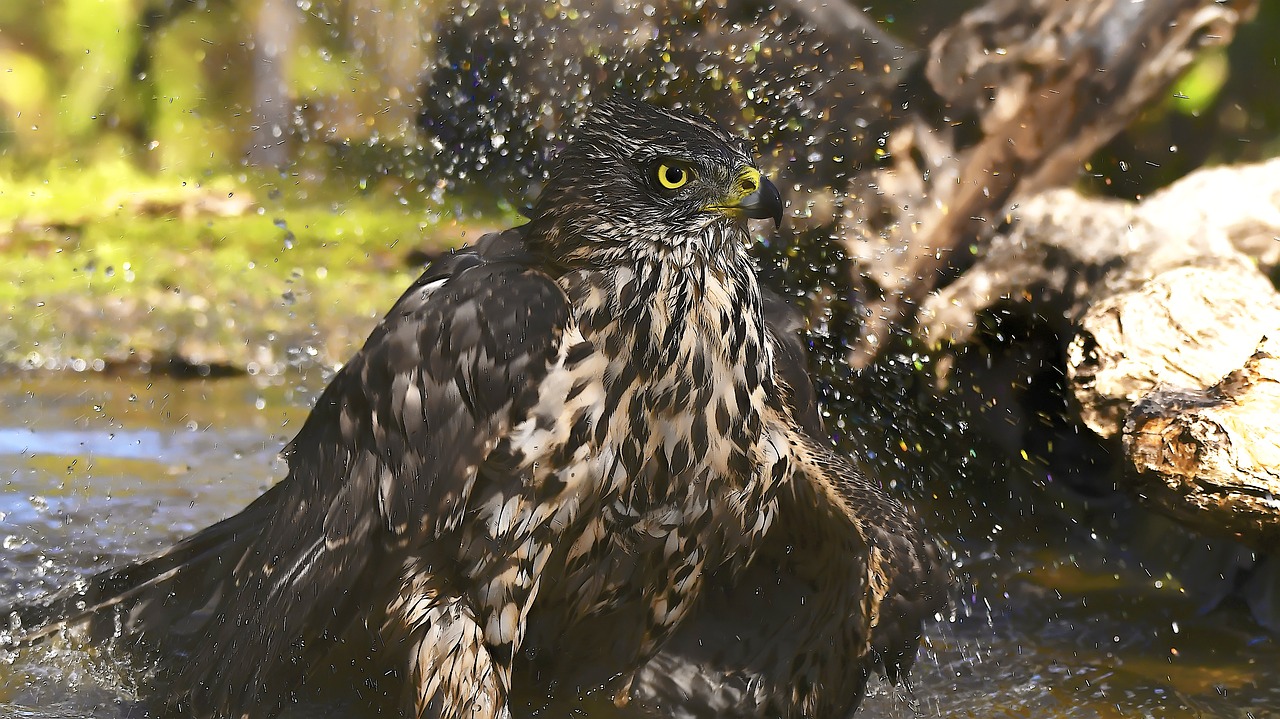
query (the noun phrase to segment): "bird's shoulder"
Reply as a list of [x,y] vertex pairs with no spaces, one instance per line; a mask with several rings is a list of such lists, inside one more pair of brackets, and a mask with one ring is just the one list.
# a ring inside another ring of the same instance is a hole
[[[487,237],[430,265],[391,308],[361,348],[331,381],[296,437],[285,450],[297,491],[336,498],[357,493],[356,506],[378,511],[382,523],[396,535],[417,532],[411,525],[452,525],[466,495],[471,474],[508,427],[513,404],[534,393],[557,356],[572,314],[568,298],[541,262],[524,250],[517,230]],[[365,460],[350,463],[333,461],[332,452]]]
[[[473,244],[433,262],[392,307],[348,366],[354,366],[363,378],[359,390],[377,390],[380,378],[393,382],[395,374],[422,376],[438,382],[454,380],[459,372],[480,375],[504,365],[523,365],[545,359],[553,352],[572,317],[570,301],[550,273],[545,262],[526,249],[520,228],[484,235]],[[496,378],[516,382],[516,377],[500,376]],[[495,387],[496,391],[503,392],[511,387]]]
[[473,243],[454,250],[430,263],[421,274],[402,294],[371,336],[370,341],[379,339],[380,331],[402,319],[418,319],[423,312],[447,313],[468,302],[486,301],[491,297],[515,297],[519,293],[532,293],[545,301],[559,299],[568,302],[550,275],[545,261],[526,247],[522,226],[512,229],[484,234]]

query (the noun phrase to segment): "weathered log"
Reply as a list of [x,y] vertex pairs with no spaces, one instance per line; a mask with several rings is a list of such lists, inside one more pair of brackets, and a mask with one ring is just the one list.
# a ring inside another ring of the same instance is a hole
[[863,268],[866,318],[852,362],[864,366],[876,358],[892,326],[912,324],[916,308],[928,294],[964,272],[970,255],[965,248],[980,243],[1004,217],[1010,202],[1071,181],[1081,164],[1170,86],[1203,48],[1229,41],[1236,26],[1254,13],[1256,3],[1179,0],[1133,3],[1128,0],[1080,3],[1056,1],[993,0],[971,11],[931,42],[924,66],[926,85],[913,90],[936,95],[890,131],[890,166],[853,181],[881,191],[868,199],[865,217],[893,217],[892,243],[906,250],[875,253],[876,238],[858,237],[850,241]]
[[[1135,286],[1106,288],[1081,318],[1067,355],[1067,374],[1083,423],[1104,439],[1118,435],[1133,404],[1161,385],[1198,390],[1211,385],[1241,365],[1266,333],[1280,331],[1280,303],[1271,284],[1253,268],[1240,266],[1240,258],[1230,255],[1188,255],[1186,265],[1163,270]],[[1148,265],[1135,254],[1126,274],[1139,275]]]
[[[1280,412],[1280,361],[1274,360],[1275,340],[1258,350],[1263,337],[1280,337],[1280,297],[1254,261],[1232,245],[1243,238],[1280,237],[1280,159],[1256,166],[1199,172],[1139,204],[1085,198],[1069,190],[1045,193],[1017,209],[1009,231],[997,235],[962,278],[929,299],[922,311],[921,336],[937,346],[974,342],[984,314],[999,310],[1038,317],[1064,342],[1065,374],[1077,420],[1104,441],[1123,434],[1128,490],[1161,511],[1197,528],[1234,536],[1261,548],[1280,536],[1280,485],[1271,465],[1280,464],[1280,431],[1268,419]],[[1229,213],[1210,210],[1220,199],[1236,211]],[[1231,197],[1255,198],[1251,207],[1229,201]]]
[[1151,222],[1175,232],[1187,227],[1211,227],[1224,234],[1236,249],[1253,259],[1264,272],[1273,273],[1280,264],[1280,163],[1272,161],[1248,165],[1207,168],[1185,177],[1168,191],[1153,195],[1144,202],[1144,216]]
[[1266,339],[1244,365],[1208,389],[1159,388],[1140,399],[1127,416],[1124,429],[1124,449],[1136,480],[1133,489],[1141,498],[1167,514],[1203,531],[1233,536],[1257,547],[1280,547],[1280,433],[1274,423],[1280,412],[1280,336]]

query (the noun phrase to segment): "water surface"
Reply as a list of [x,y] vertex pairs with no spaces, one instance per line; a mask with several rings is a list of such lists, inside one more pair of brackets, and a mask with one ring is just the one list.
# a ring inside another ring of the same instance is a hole
[[[953,615],[932,624],[908,692],[877,683],[859,716],[1022,717],[1280,717],[1280,645],[1232,601],[1211,611],[1167,577],[1150,571],[1129,553],[1069,527],[1058,514],[1038,515],[1017,503],[993,510],[975,494],[951,490],[927,500],[921,509],[955,550],[958,581]],[[314,371],[286,377],[181,381],[137,375],[44,373],[0,375],[0,590],[5,601],[35,597],[108,566],[156,550],[243,507],[284,472],[275,455],[298,428],[325,377]],[[120,702],[131,699],[131,677],[117,663],[86,648],[54,643],[39,648],[0,656],[0,716],[39,719],[118,716]],[[601,718],[612,713],[597,696],[570,707],[574,715]],[[348,709],[333,706],[325,714],[343,717]],[[564,706],[542,715],[565,716]]]

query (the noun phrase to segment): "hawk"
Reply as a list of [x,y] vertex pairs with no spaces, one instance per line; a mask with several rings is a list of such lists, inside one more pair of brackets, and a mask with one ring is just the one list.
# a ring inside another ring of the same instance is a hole
[[595,108],[557,159],[528,222],[435,262],[403,295],[322,394],[298,434],[284,449],[288,475],[242,511],[153,557],[107,571],[45,604],[12,609],[18,642],[31,642],[67,626],[110,638],[159,665],[154,703],[194,717],[272,717],[309,687],[329,685],[340,670],[364,667],[360,692],[394,704],[402,716],[436,719],[498,719],[512,716],[513,690],[600,680],[620,703],[645,704],[671,716],[839,717],[855,710],[873,668],[895,678],[912,665],[924,620],[944,601],[939,553],[906,508],[824,442],[792,317],[785,303],[759,288],[745,220],[782,218],[780,193],[755,165],[749,145],[700,116],[618,99]]

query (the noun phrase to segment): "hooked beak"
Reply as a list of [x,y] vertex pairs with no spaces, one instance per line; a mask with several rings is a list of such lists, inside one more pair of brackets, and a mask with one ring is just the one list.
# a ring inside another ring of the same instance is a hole
[[741,171],[737,179],[734,193],[724,201],[708,208],[719,210],[728,214],[739,215],[755,219],[773,219],[776,227],[780,224],[783,213],[783,203],[778,189],[755,168],[749,167]]

